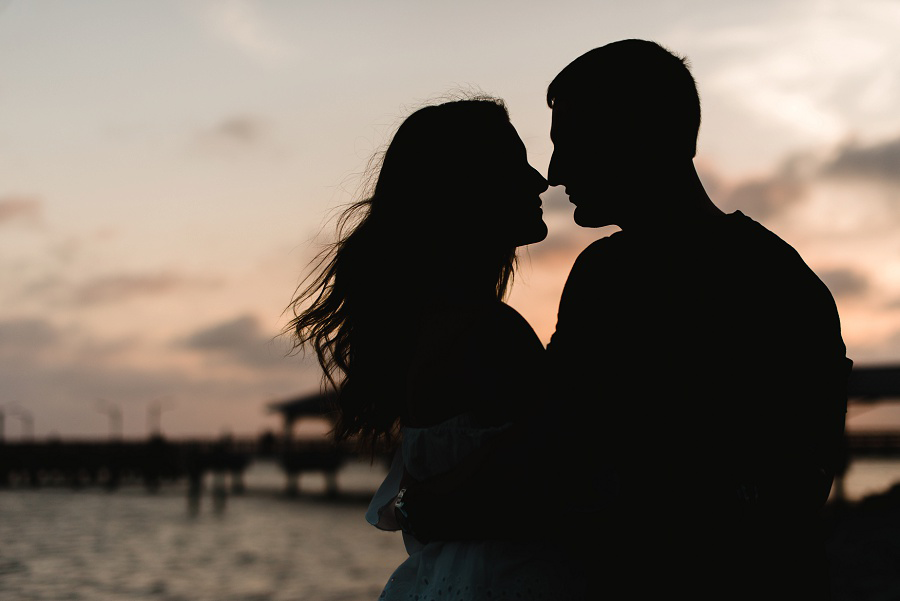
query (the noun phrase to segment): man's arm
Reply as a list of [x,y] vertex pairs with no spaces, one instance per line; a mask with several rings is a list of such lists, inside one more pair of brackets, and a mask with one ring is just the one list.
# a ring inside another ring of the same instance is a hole
[[756,426],[747,435],[749,477],[757,480],[760,486],[759,501],[775,511],[816,511],[825,502],[840,458],[847,398],[847,381],[852,363],[846,356],[837,310],[830,292],[793,249],[781,241],[775,252],[758,254],[769,258],[752,275],[756,290],[748,290],[746,297],[756,299],[752,307],[754,316],[744,337],[748,341],[740,362],[747,375],[741,397]]

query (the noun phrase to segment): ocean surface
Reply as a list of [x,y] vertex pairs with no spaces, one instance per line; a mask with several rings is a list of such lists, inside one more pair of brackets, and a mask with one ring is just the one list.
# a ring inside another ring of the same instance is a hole
[[22,488],[0,491],[0,601],[50,600],[261,601],[303,600],[342,601],[376,599],[394,567],[406,557],[400,536],[371,528],[364,520],[365,500],[385,475],[384,468],[358,464],[347,466],[339,475],[339,488],[349,495],[335,502],[323,498],[324,479],[316,473],[300,477],[301,496],[289,499],[283,495],[284,477],[275,465],[257,463],[246,474],[247,493],[215,502],[209,480],[196,512],[189,507],[185,483],[166,486],[157,494],[148,494],[139,484],[110,493],[98,488],[81,489],[45,488],[34,491]]
[[[362,463],[347,465],[339,475],[339,487],[344,494],[337,502],[324,499],[324,479],[315,473],[301,477],[299,498],[283,496],[284,478],[274,464],[256,463],[246,474],[247,493],[216,501],[209,480],[198,508],[190,509],[185,483],[168,485],[154,495],[135,484],[111,493],[94,487],[77,490],[58,488],[0,490],[0,601],[52,600],[263,601],[301,600],[330,601],[376,600],[392,569],[406,557],[399,535],[375,530],[364,521],[366,501],[385,475],[385,468]],[[886,490],[891,484],[900,482],[900,460],[856,460],[845,480],[847,496],[852,499]]]

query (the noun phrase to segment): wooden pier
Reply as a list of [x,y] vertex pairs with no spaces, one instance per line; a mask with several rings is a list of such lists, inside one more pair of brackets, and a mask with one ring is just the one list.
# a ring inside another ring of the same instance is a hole
[[318,471],[326,474],[330,494],[337,494],[335,473],[353,453],[326,440],[279,440],[269,437],[239,439],[235,438],[174,440],[154,437],[147,440],[113,440],[109,441],[59,440],[0,443],[0,486],[32,486],[63,485],[75,488],[96,484],[113,490],[126,482],[141,482],[150,492],[158,489],[162,482],[186,479],[191,489],[199,489],[206,474],[212,474],[218,482],[229,480],[231,492],[240,493],[244,488],[244,472],[255,459],[265,458],[277,461],[286,473],[289,492],[296,492],[297,476],[302,472]]
[[[215,491],[230,489],[234,494],[244,491],[244,472],[253,461],[263,459],[276,461],[285,473],[287,494],[298,495],[300,474],[308,472],[319,472],[325,475],[327,495],[332,497],[338,494],[336,473],[345,463],[359,454],[353,443],[338,445],[325,436],[314,438],[296,438],[293,428],[298,421],[308,418],[331,420],[331,395],[312,394],[270,404],[269,410],[282,416],[284,428],[280,436],[268,433],[256,438],[238,438],[227,436],[214,439],[171,439],[156,435],[144,440],[111,439],[107,440],[54,440],[5,442],[0,435],[0,487],[62,485],[77,488],[89,485],[97,485],[115,489],[125,482],[140,482],[150,491],[156,491],[164,481],[187,480],[189,495],[199,494],[205,476],[211,473]],[[387,462],[387,457],[377,457]]]
[[[212,474],[217,487],[228,486],[233,493],[241,493],[244,488],[244,472],[254,460],[262,458],[277,461],[285,473],[287,494],[297,494],[300,473],[317,471],[325,474],[327,495],[338,495],[336,474],[345,462],[358,454],[353,445],[337,445],[326,438],[298,439],[293,436],[294,422],[307,417],[330,417],[330,397],[326,395],[310,395],[269,405],[270,410],[282,414],[285,428],[279,437],[271,433],[255,438],[233,438],[173,440],[157,436],[142,440],[54,440],[5,442],[0,437],[0,487],[62,485],[73,487],[96,485],[114,489],[126,482],[141,482],[150,491],[157,490],[163,481],[188,480],[191,495],[200,491],[205,475]],[[900,399],[900,366],[856,367],[851,375],[849,394],[851,406]],[[837,475],[836,485],[840,490],[840,480],[854,457],[900,457],[900,431],[886,428],[881,430],[848,431],[845,437],[846,447],[845,469]]]
[[[855,409],[865,406],[873,407],[883,402],[900,400],[900,366],[884,366],[856,367],[851,372],[848,388],[848,407]],[[866,429],[848,429],[845,435],[848,457],[900,457],[900,429],[889,425],[882,427],[870,427]]]

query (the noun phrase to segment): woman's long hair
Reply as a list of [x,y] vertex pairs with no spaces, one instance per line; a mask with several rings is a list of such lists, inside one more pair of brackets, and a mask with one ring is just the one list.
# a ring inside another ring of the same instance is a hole
[[481,97],[424,107],[411,114],[400,126],[380,160],[371,169],[372,190],[342,213],[337,222],[337,240],[315,258],[311,274],[301,283],[290,306],[295,317],[284,329],[294,337],[294,349],[311,345],[324,372],[324,384],[338,391],[334,437],[340,441],[357,435],[360,445],[375,448],[379,442],[393,444],[398,425],[407,416],[405,366],[411,362],[418,313],[444,272],[458,260],[460,253],[476,253],[487,283],[498,299],[503,299],[515,266],[515,247],[498,248],[461,243],[467,223],[479,216],[463,212],[463,193],[483,176],[485,160],[477,158],[479,141],[509,124],[508,112],[500,99]]

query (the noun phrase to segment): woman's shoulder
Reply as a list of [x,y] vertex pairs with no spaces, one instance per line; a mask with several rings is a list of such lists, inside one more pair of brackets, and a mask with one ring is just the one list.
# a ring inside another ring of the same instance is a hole
[[415,423],[430,425],[466,411],[493,409],[505,414],[510,404],[515,404],[515,400],[507,397],[520,395],[520,382],[531,382],[527,388],[534,389],[533,382],[543,357],[544,348],[534,331],[517,311],[498,301],[487,303],[437,307],[422,314],[417,335],[418,341],[411,357],[409,375],[410,412]]
[[434,304],[423,309],[418,319],[418,337],[420,342],[429,346],[436,343],[445,344],[454,340],[465,344],[524,344],[531,347],[538,346],[542,348],[539,338],[525,318],[516,309],[498,300],[475,303],[450,303]]
[[529,323],[517,310],[505,303],[497,301],[488,311],[488,330],[492,336],[493,340],[503,344],[509,344],[522,351],[543,350],[543,345],[536,333]]

